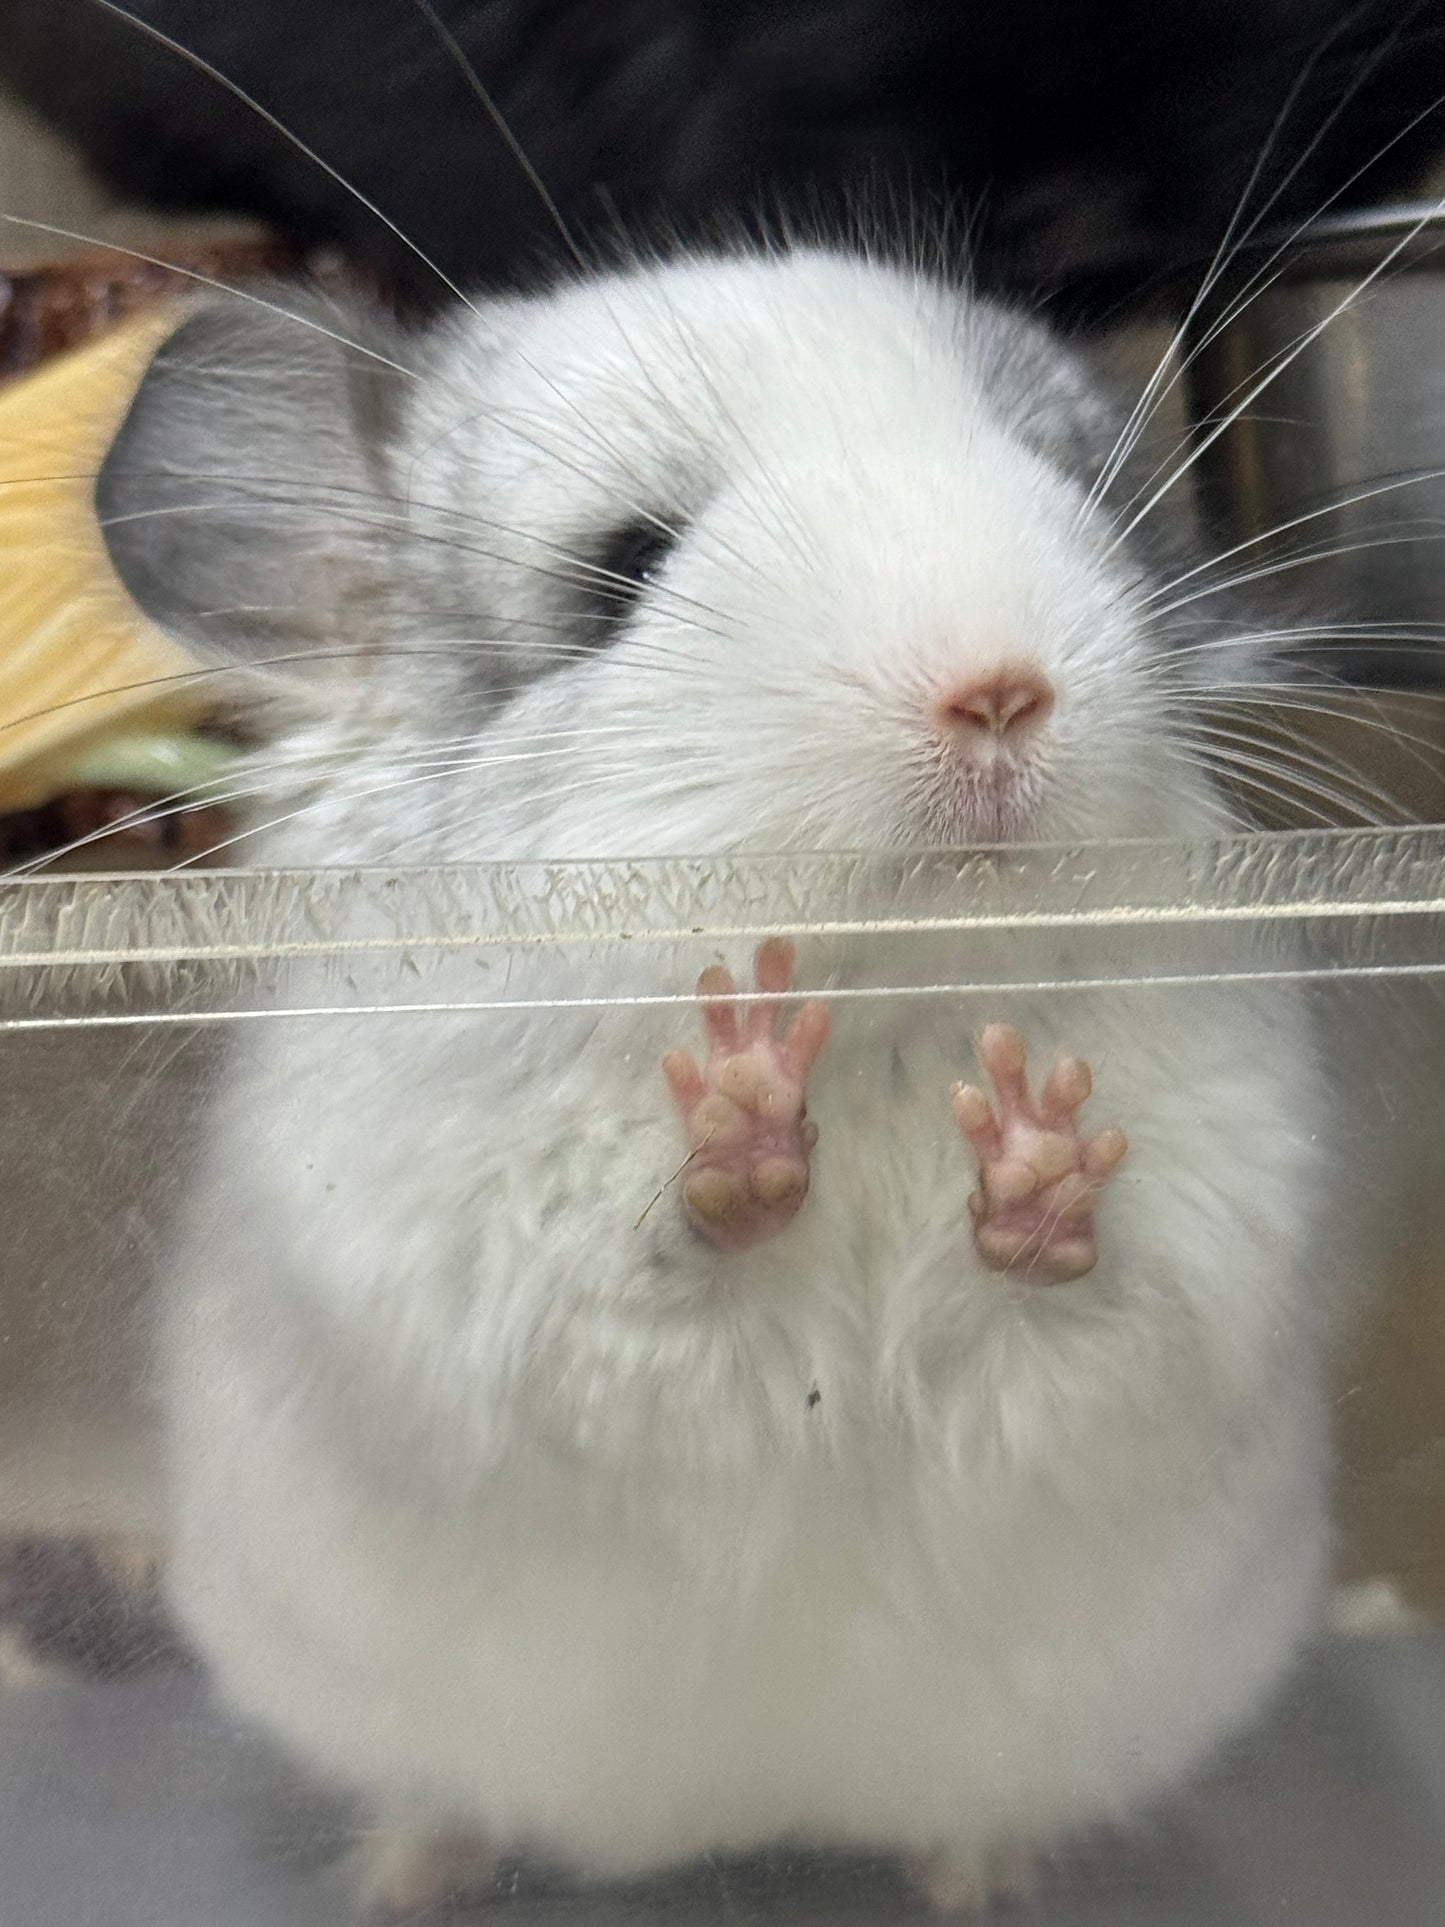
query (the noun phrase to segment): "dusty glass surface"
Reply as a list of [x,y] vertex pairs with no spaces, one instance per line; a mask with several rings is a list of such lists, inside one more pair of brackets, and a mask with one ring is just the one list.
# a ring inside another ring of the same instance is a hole
[[[708,1249],[698,1290],[755,1298],[758,1393],[770,1454],[844,1465],[874,1391],[848,1374],[849,1344],[798,1346],[784,1308],[820,1255],[911,1251],[910,1215],[944,1212],[965,1255],[975,1163],[949,1105],[984,1024],[1016,1025],[1040,1076],[1057,1049],[1090,1059],[1089,1131],[1122,1125],[1131,1147],[1096,1199],[1098,1266],[1074,1281],[996,1273],[988,1311],[1108,1305],[1122,1253],[1170,1245],[1212,1155],[1271,1168],[1278,1137],[1296,1138],[1310,1196],[1283,1193],[1281,1268],[1317,1238],[1321,1301],[1345,1275],[1324,1394],[1338,1437],[1336,1601],[1288,1672],[1238,1690],[1239,1709],[1178,1783],[1142,1798],[1130,1828],[1068,1827],[1039,1870],[1039,1917],[1064,1923],[1433,1922],[1445,1879],[1445,1323],[1445,1160],[1437,1095],[1445,1019],[1445,830],[1413,829],[1249,837],[1206,845],[378,873],[212,874],[0,883],[0,1190],[8,1202],[0,1325],[0,1918],[43,1927],[103,1916],[109,1927],[339,1923],[353,1916],[336,1867],[371,1832],[344,1773],[273,1729],[312,1721],[295,1681],[216,1694],[190,1631],[231,1653],[215,1547],[286,1549],[288,1612],[329,1592],[336,1553],[314,1481],[280,1539],[248,1514],[270,1435],[238,1411],[219,1428],[246,1502],[231,1519],[213,1480],[177,1630],[164,1576],[174,1529],[159,1434],[179,1368],[159,1337],[160,1280],[248,1276],[249,1252],[315,1235],[324,1257],[391,1239],[397,1278],[439,1223],[509,1224],[502,1270],[545,1269],[574,1216],[578,1272],[657,1268],[689,1236],[685,1186],[709,1160],[671,1103],[661,1059],[679,1044],[703,1058],[697,977],[721,963],[745,986],[758,945],[785,936],[797,951],[786,1010],[820,999],[833,1023],[807,1092],[819,1138],[798,1219],[755,1255]],[[539,1844],[506,1840],[492,1905],[527,1920],[886,1920],[924,1917],[882,1839],[802,1840],[757,1856],[747,1782],[786,1809],[778,1761],[696,1716],[652,1731],[637,1709],[691,1690],[666,1611],[645,1606],[631,1645],[657,1662],[623,1679],[628,1643],[583,1656],[586,1613],[548,1664],[571,1680],[575,1746],[604,1752],[619,1839],[641,1837],[650,1781],[715,1787],[719,1838],[675,1870],[640,1878],[602,1841],[581,1886],[547,1849],[545,1817],[579,1802],[570,1748],[530,1810]],[[309,1341],[364,1404],[352,1456],[407,1484],[408,1527],[385,1527],[381,1570],[423,1573],[405,1628],[432,1670],[420,1700],[391,1696],[384,1669],[349,1686],[388,1734],[336,1740],[348,1767],[389,1749],[466,1758],[478,1697],[468,1612],[435,1618],[434,1537],[451,1546],[492,1465],[447,1351],[422,1399],[451,1412],[446,1477],[426,1414],[394,1401],[409,1340],[398,1325],[338,1365],[334,1332]],[[588,1434],[560,1377],[509,1450],[567,1460],[632,1449],[660,1411],[689,1452],[734,1437],[743,1475],[712,1528],[732,1573],[780,1527],[724,1388],[637,1382]],[[808,1783],[810,1754],[880,1755],[900,1742],[854,1651],[843,1672],[846,1720],[786,1671],[771,1689],[796,1712],[794,1781]],[[1113,1698],[1142,1693],[1141,1729],[1196,1664],[1166,1631],[1123,1628]],[[956,1436],[962,1477],[1006,1419],[980,1381]],[[1187,1373],[1137,1457],[1168,1459],[1192,1424]],[[966,1341],[931,1299],[932,1336],[913,1346],[922,1411],[932,1364]],[[554,1366],[544,1300],[529,1306],[519,1358]],[[1102,1650],[1122,1628],[1083,1587],[1075,1616]],[[647,1602],[686,1594],[686,1556],[652,1567]],[[1119,1739],[1076,1732],[1083,1787]],[[1188,1519],[1156,1563],[1178,1574],[1199,1549]],[[677,1496],[665,1467],[639,1496],[662,1523]],[[1281,1538],[1245,1561],[1249,1583],[1290,1556]],[[812,1628],[821,1676],[839,1648],[824,1612]],[[874,1627],[886,1641],[915,1608],[902,1593]],[[1078,1659],[1042,1697],[1063,1707],[1086,1665]],[[357,1624],[372,1629],[397,1607],[356,1597]],[[958,1701],[958,1752],[974,1748],[973,1704]],[[1172,1066],[1203,1066],[1198,1088],[1168,1086]],[[1240,1349],[1265,1342],[1240,1299]],[[1060,1373],[1061,1406],[1094,1395]],[[1100,1538],[1100,1597],[1118,1550]],[[1022,1571],[1037,1549],[1005,1538]]]

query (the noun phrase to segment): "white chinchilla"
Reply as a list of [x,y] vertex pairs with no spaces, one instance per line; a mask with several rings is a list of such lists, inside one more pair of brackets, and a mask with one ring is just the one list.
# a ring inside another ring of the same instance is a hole
[[[939,998],[806,1005],[789,1027],[712,971],[701,1009],[372,1015],[254,1030],[238,1045],[175,1272],[162,1360],[176,1486],[174,1596],[225,1697],[369,1809],[368,1900],[401,1909],[519,1849],[599,1877],[784,1839],[901,1853],[942,1906],[976,1902],[1075,1829],[1140,1811],[1256,1712],[1315,1624],[1327,1560],[1324,1354],[1340,1290],[1324,1209],[1326,1096],[1308,1029],[1284,990],[1036,994],[1012,1000],[978,1045],[993,1090],[971,1088],[976,1013]],[[201,310],[160,354],[101,483],[118,566],[150,608],[267,673],[289,719],[256,770],[255,858],[295,866],[802,852],[1209,834],[1231,821],[1191,734],[1191,712],[1245,649],[1207,598],[1158,620],[1166,567],[1104,486],[1116,425],[1067,351],[1039,329],[911,269],[808,250],[648,265],[455,315],[416,339],[315,307],[310,329],[251,303]],[[790,987],[788,947],[767,945],[754,968],[773,999]],[[691,1145],[691,1172],[636,1221]]]

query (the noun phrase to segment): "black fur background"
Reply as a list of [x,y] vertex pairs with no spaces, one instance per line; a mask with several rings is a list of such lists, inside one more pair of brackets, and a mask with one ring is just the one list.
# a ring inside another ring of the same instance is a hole
[[[1046,291],[1079,314],[1099,314],[1213,247],[1293,86],[1306,75],[1266,179],[1299,164],[1274,212],[1297,221],[1365,166],[1346,199],[1360,201],[1407,187],[1445,146],[1445,112],[1408,124],[1445,94],[1445,0],[899,0],[434,0],[575,231],[595,237],[618,216],[632,232],[787,206],[828,213],[858,199],[959,197],[983,281],[1027,297]],[[513,282],[558,246],[543,207],[415,0],[134,0],[134,11],[215,64],[316,149],[453,278],[468,285]],[[205,75],[90,0],[0,0],[0,77],[68,134],[117,189],[160,206],[240,209],[265,216],[306,243],[338,242],[422,305],[442,292],[437,278],[352,196]],[[1326,118],[1356,84],[1359,88],[1331,126]]]

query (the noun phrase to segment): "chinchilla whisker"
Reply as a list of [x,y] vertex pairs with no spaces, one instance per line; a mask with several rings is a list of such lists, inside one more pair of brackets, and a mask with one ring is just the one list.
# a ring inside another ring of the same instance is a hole
[[[787,530],[794,556],[804,566],[822,566],[815,537],[806,527],[795,503],[788,498],[735,410],[727,405],[711,373],[705,367],[672,301],[668,297],[665,302],[673,336],[709,396],[716,411],[751,457],[754,470],[767,489],[779,526]],[[673,404],[670,411],[680,420],[680,413]],[[653,376],[654,392],[657,385]]]
[[1391,792],[1332,756],[1312,753],[1300,745],[1283,745],[1261,739],[1251,732],[1221,724],[1200,723],[1195,732],[1199,740],[1234,746],[1268,756],[1277,768],[1292,775],[1307,772],[1316,779],[1328,779],[1341,796],[1349,793],[1401,815],[1405,813],[1399,799]]
[[1280,777],[1343,806],[1384,810],[1395,824],[1409,819],[1409,813],[1398,796],[1323,749],[1317,755],[1307,747],[1258,736],[1253,730],[1230,724],[1226,718],[1213,721],[1198,718],[1179,721],[1180,734],[1204,753],[1217,754],[1228,748],[1232,753],[1253,758],[1257,767],[1275,772]]
[[412,4],[427,24],[482,106],[492,126],[507,147],[579,268],[586,274],[592,265],[574,237],[557,204],[467,54],[428,0],[412,0]]
[[1352,822],[1362,819],[1368,827],[1377,827],[1368,813],[1363,812],[1351,801],[1326,796],[1327,809],[1308,799],[1314,793],[1307,787],[1277,780],[1274,766],[1256,758],[1247,758],[1227,748],[1201,745],[1199,752],[1204,765],[1225,780],[1240,785],[1289,811],[1302,811],[1323,828],[1338,827],[1342,810]]
[[[95,235],[41,219],[0,211],[0,222],[98,248],[168,272],[219,293],[241,300],[319,335],[410,380],[421,380],[420,373],[371,347],[327,326],[313,317],[295,311],[244,286],[230,284],[192,268]],[[90,0],[90,4],[104,4],[106,0]]]
[[1445,211],[1445,195],[1420,213],[1368,271],[1316,321],[1303,330],[1298,337],[1266,360],[1237,402],[1207,432],[1192,439],[1187,455],[1169,467],[1162,481],[1145,484],[1148,491],[1140,507],[1129,503],[1123,525],[1116,522],[1109,546],[1111,551],[1122,545],[1145,518],[1195,466],[1271,384],[1303,354],[1316,340],[1398,261],[1428,223]]
[[[590,482],[596,481],[595,472],[580,459],[566,459],[553,432],[547,437],[518,435],[530,446]],[[675,542],[681,540],[683,531],[640,501],[616,496],[619,505]],[[564,394],[525,357],[518,358],[551,388],[594,437],[595,444],[625,468],[622,456],[602,439],[574,401]],[[755,560],[711,534],[707,543],[715,552],[723,554],[764,581],[768,579],[757,567]],[[515,423],[530,418],[517,411],[499,411],[494,418],[505,421],[512,433],[519,433]]]
[[1288,690],[1277,698],[1266,694],[1262,685],[1259,691],[1237,694],[1230,690],[1210,691],[1208,698],[1211,709],[1228,712],[1241,711],[1256,716],[1262,708],[1337,722],[1343,718],[1353,727],[1367,728],[1385,736],[1415,763],[1433,777],[1441,772],[1441,743],[1404,728],[1387,716],[1373,713],[1367,705],[1301,701]]
[[1085,513],[1091,511],[1112,485],[1160,407],[1179,384],[1189,360],[1180,361],[1180,352],[1200,311],[1223,275],[1306,162],[1361,81],[1357,77],[1311,140],[1264,201],[1241,228],[1253,194],[1314,69],[1328,44],[1328,37],[1315,48],[1294,79],[1257,154],[1222,235],[1182,321],[1173,332],[1125,423],[1086,501]]
[[1180,383],[1195,359],[1265,291],[1279,280],[1288,253],[1303,232],[1341,199],[1355,182],[1439,107],[1445,95],[1436,99],[1380,145],[1371,156],[1306,215],[1283,237],[1184,355],[1180,353],[1208,297],[1368,79],[1396,43],[1404,23],[1397,26],[1354,71],[1299,153],[1241,230],[1239,226],[1267,164],[1315,68],[1346,23],[1342,20],[1313,47],[1295,78],[1260,149],[1223,234],[1185,316],[1171,336],[1123,428],[1086,505],[1089,510],[1104,496],[1163,404]]
[[1271,581],[1314,565],[1384,549],[1394,549],[1410,544],[1440,540],[1445,531],[1412,525],[1410,533],[1387,534],[1348,542],[1334,543],[1292,553],[1288,556],[1207,584],[1182,597],[1154,609],[1151,613],[1159,622],[1184,609],[1254,584]]
[[239,103],[270,127],[307,160],[322,171],[371,216],[382,224],[421,265],[471,313],[480,312],[459,285],[410,237],[342,173],[226,73],[192,49],[115,0],[90,0],[90,4],[100,7],[184,61],[231,94]]
[[[1342,495],[1335,495],[1305,511],[1257,532],[1161,584],[1144,600],[1147,607],[1160,597],[1172,595],[1186,583],[1263,543],[1273,541],[1312,522],[1412,486],[1445,479],[1445,469],[1433,467],[1403,471],[1373,479],[1369,485]],[[1326,555],[1339,552],[1335,545],[1328,545],[1319,552]],[[1412,525],[1407,522],[1398,526],[1407,531]],[[1312,558],[1316,551],[1306,552]]]
[[[449,777],[464,769],[477,769],[544,758],[507,755],[493,758],[439,759],[436,765],[389,778],[386,782],[348,790],[348,800],[355,802],[392,794]],[[250,838],[282,827],[305,816],[314,805],[309,799],[297,807],[257,823],[248,823],[230,835],[185,858],[177,867],[200,863]],[[568,752],[563,748],[544,753],[556,760],[563,760]],[[297,775],[303,778],[310,774],[303,758],[297,765]]]
[[[348,510],[337,518],[352,527],[395,531],[409,542],[418,542],[486,560],[525,567],[528,573],[563,586],[581,587],[628,608],[636,598],[636,586],[630,579],[544,538],[527,538],[501,524],[492,525],[501,533],[517,533],[520,539],[530,539],[557,558],[560,566],[546,567],[443,534],[420,529],[400,518],[379,518]],[[105,529],[168,519],[226,516],[232,505],[201,501],[127,511],[103,519]],[[672,606],[691,627],[726,640],[726,632],[698,619],[703,615],[725,620],[721,611],[659,583],[650,590],[659,602]],[[313,505],[304,499],[252,492],[247,499],[278,510],[302,512]]]
[[[1324,684],[1229,681],[1210,686],[1206,693],[1210,703],[1238,704],[1250,707],[1284,708],[1384,730],[1404,743],[1417,743],[1426,749],[1439,747],[1430,740],[1401,728],[1392,718],[1379,713],[1380,693],[1329,682]],[[1432,703],[1445,702],[1445,691],[1406,691],[1411,706],[1420,701]]]
[[[636,584],[565,545],[463,507],[329,482],[320,485],[307,478],[274,482],[243,474],[211,469],[200,471],[165,470],[165,479],[233,485],[247,504],[301,511],[325,505],[336,519],[354,527],[391,531],[408,541],[421,542],[527,569],[547,579],[565,583],[575,579],[520,556],[459,540],[454,533],[418,524],[417,514],[434,515],[441,524],[456,524],[514,538],[527,548],[539,548],[565,567],[582,572],[586,582],[599,590],[613,583],[627,602],[635,595]],[[114,513],[102,519],[102,527],[111,528],[172,516],[224,516],[233,509],[233,501],[198,501]],[[680,609],[723,620],[722,612],[664,584],[656,584],[653,593]],[[338,506],[338,498],[378,503],[393,510],[392,514],[365,514],[359,509]],[[675,539],[681,533],[660,518],[637,510],[650,523]],[[148,479],[158,471],[122,467],[117,473],[128,479]],[[634,512],[636,506],[623,499],[621,505]],[[543,453],[555,452],[537,443]],[[589,471],[575,469],[591,480]]]

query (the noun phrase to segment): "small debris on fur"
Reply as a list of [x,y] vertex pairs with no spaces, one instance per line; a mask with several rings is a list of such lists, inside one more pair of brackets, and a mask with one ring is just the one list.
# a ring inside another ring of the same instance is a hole
[[714,1133],[710,1129],[699,1145],[689,1152],[683,1160],[664,1181],[645,1206],[632,1226],[634,1230],[639,1229],[649,1214],[671,1186],[679,1179],[710,1141]]

